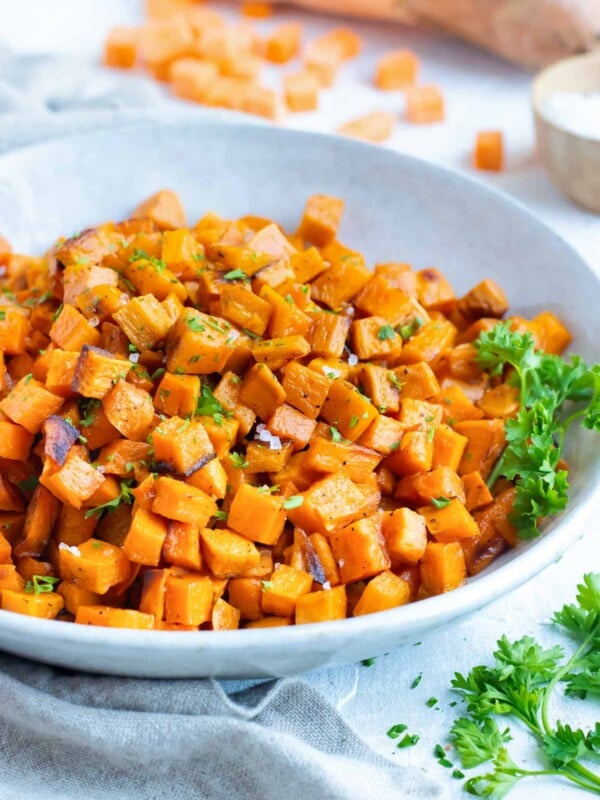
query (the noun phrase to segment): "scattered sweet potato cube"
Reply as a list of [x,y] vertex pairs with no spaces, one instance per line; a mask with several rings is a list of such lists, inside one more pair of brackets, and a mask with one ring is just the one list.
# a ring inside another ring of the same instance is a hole
[[210,578],[190,574],[181,576],[172,575],[167,578],[165,593],[165,618],[167,622],[198,626],[211,619],[213,604],[213,587]]
[[105,42],[104,59],[106,66],[124,69],[130,69],[135,66],[137,58],[138,29],[131,26],[119,26],[111,29],[108,34]]
[[378,60],[375,79],[375,84],[378,89],[389,90],[404,89],[415,84],[417,79],[419,68],[419,59],[412,51],[404,49],[388,52]]
[[396,117],[392,112],[376,111],[347,122],[338,127],[337,132],[342,135],[363,140],[374,143],[379,143],[385,141],[391,137],[396,126]]
[[4,588],[0,590],[1,606],[3,610],[48,619],[54,619],[64,607],[64,601],[60,594],[53,592],[46,592],[38,594]]
[[267,38],[265,44],[265,56],[267,60],[275,63],[282,64],[287,62],[294,58],[298,53],[302,31],[302,26],[297,23],[291,22],[280,25]]
[[466,538],[470,538],[479,534],[479,527],[462,502],[458,498],[454,498],[442,507],[428,506],[420,509],[419,513],[424,517],[429,533],[435,537],[436,541],[443,542],[448,542]]
[[473,156],[473,163],[476,169],[487,171],[499,172],[503,170],[504,162],[504,154],[503,135],[501,131],[482,131],[477,134]]
[[140,352],[151,349],[165,338],[171,327],[171,319],[159,301],[151,294],[132,298],[126,305],[112,316],[119,327]]
[[406,117],[407,121],[417,124],[429,124],[443,121],[445,117],[445,106],[443,94],[437,86],[430,85],[428,86],[415,86],[409,87],[406,93]]
[[228,514],[228,524],[231,529],[245,536],[252,541],[267,545],[275,544],[282,532],[286,521],[286,513],[283,509],[283,498],[267,493],[261,493],[258,488],[242,482],[235,494]]
[[188,484],[166,476],[160,476],[155,484],[155,496],[152,502],[152,511],[169,519],[192,524],[202,527],[206,525],[217,509],[216,504],[212,498],[201,490]]
[[284,88],[286,103],[289,110],[295,112],[312,111],[318,109],[318,97],[320,85],[318,80],[314,74],[309,72],[303,72],[285,76],[284,81]]

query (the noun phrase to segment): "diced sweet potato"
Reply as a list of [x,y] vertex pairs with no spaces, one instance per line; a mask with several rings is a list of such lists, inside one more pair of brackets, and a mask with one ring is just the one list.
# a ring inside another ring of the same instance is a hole
[[295,624],[301,624],[329,621],[346,618],[346,586],[338,586],[331,589],[307,593],[297,598],[295,608]]
[[404,580],[392,572],[385,570],[368,582],[353,611],[354,617],[386,610],[406,604],[410,599],[411,592],[410,585]]
[[439,542],[428,542],[426,550],[421,565],[421,572],[422,588],[429,594],[435,595],[447,592],[457,588],[462,584],[466,576],[466,568],[464,554],[460,543],[456,542],[443,543]]
[[390,568],[390,558],[387,552],[381,528],[383,515],[379,513],[359,520],[331,534],[330,539],[331,548],[339,568],[340,578],[343,583],[350,583],[371,577]]

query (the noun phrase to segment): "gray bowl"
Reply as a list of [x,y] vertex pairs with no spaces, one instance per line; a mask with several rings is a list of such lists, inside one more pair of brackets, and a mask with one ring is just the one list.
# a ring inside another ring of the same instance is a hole
[[[179,191],[193,223],[208,208],[231,218],[248,213],[275,218],[290,228],[296,225],[307,197],[314,192],[327,192],[346,198],[347,208],[339,238],[368,255],[369,262],[394,260],[412,263],[415,268],[437,265],[452,281],[460,294],[486,276],[498,280],[507,292],[514,312],[527,316],[549,308],[567,322],[574,335],[573,350],[592,360],[597,355],[600,336],[600,283],[578,255],[557,236],[514,202],[461,176],[413,158],[351,140],[235,123],[208,122],[194,125],[134,125],[31,147],[0,158],[0,231],[21,250],[41,253],[56,237],[105,220],[125,217],[140,199],[162,187]],[[467,616],[531,578],[559,556],[580,535],[594,508],[594,496],[600,474],[600,451],[592,436],[576,433],[570,443],[571,499],[568,511],[548,523],[542,538],[503,555],[487,570],[452,593],[377,614],[328,623],[276,629],[181,633],[99,628],[42,620],[0,611],[0,648],[29,658],[88,671],[152,677],[232,676],[246,677],[288,675],[330,664],[353,662],[417,640],[429,631]]]

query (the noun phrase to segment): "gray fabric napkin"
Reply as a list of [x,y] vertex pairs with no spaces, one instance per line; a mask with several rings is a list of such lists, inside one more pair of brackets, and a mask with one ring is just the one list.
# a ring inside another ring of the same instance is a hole
[[[136,800],[280,800],[284,797],[325,800],[354,800],[444,797],[445,792],[415,767],[401,767],[372,751],[344,721],[339,712],[304,679],[220,684],[213,680],[160,681],[84,675],[43,666],[0,653],[0,800]],[[141,78],[109,74],[75,59],[46,56],[16,57],[0,49],[0,153],[45,139],[146,118],[150,122],[168,111],[169,117],[206,114],[168,100],[161,88]]]

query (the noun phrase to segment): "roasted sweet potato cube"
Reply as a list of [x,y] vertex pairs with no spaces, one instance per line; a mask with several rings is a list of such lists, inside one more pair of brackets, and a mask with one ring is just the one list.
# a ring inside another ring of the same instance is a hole
[[501,287],[494,281],[490,279],[484,279],[463,296],[457,303],[457,309],[469,323],[484,317],[501,318],[508,310],[509,305],[505,294]]
[[333,381],[322,409],[321,416],[331,425],[336,427],[344,438],[354,441],[358,440],[379,414],[377,410],[368,399],[358,391],[356,387],[347,381],[339,379]]
[[380,409],[380,413],[391,413],[399,411],[400,406],[399,391],[397,384],[399,383],[392,372],[384,367],[372,364],[368,364],[361,367],[360,372],[360,384],[365,394],[369,397],[376,408]]
[[130,570],[128,558],[121,548],[106,542],[91,538],[77,546],[70,546],[63,543],[59,545],[59,557],[60,573],[63,580],[71,582],[98,594],[104,594],[108,589],[121,583],[129,578]]
[[321,253],[324,259],[330,263],[330,268],[317,277],[312,284],[312,295],[315,300],[333,309],[337,309],[345,302],[349,300],[361,290],[371,277],[371,273],[367,267],[363,255],[345,247],[337,241],[333,240],[321,249]]
[[72,398],[74,393],[73,384],[77,364],[80,354],[72,352],[55,349],[48,355],[48,369],[45,380],[46,388],[54,394],[64,398]]
[[59,416],[53,415],[46,420],[43,425],[44,441],[44,456],[51,458],[54,463],[58,466],[63,466],[71,448],[79,438],[79,431],[72,425]]
[[228,586],[228,598],[230,603],[235,607],[240,610],[241,618],[245,620],[254,620],[261,619],[264,615],[262,609],[262,581],[257,578],[234,578],[229,581]]
[[[185,212],[177,194],[170,190],[161,190],[137,206],[131,215],[131,219],[147,218],[152,219],[160,230],[168,230],[186,228]],[[163,33],[156,33],[161,39],[163,46],[167,46]]]
[[47,546],[59,511],[59,504],[55,497],[46,489],[42,486],[36,486],[28,506],[23,530],[14,543],[13,552],[16,557],[30,556],[39,557]]
[[308,443],[315,429],[316,422],[286,403],[284,403],[277,408],[267,422],[267,427],[271,433],[283,439],[292,441],[294,450],[302,450]]
[[157,411],[170,416],[185,417],[193,415],[196,411],[201,388],[200,378],[195,375],[177,375],[167,371],[162,377],[154,397],[154,404]]
[[123,309],[119,309],[112,317],[120,328],[140,352],[152,349],[160,342],[164,340],[171,327],[171,319],[157,298],[150,294],[132,298]]
[[273,310],[271,305],[248,289],[237,283],[227,282],[222,287],[220,296],[221,310],[222,316],[229,321],[259,336],[264,335]]
[[482,410],[478,408],[474,404],[465,393],[461,387],[455,384],[450,384],[445,386],[441,389],[431,398],[431,402],[441,405],[444,410],[444,417],[445,421],[451,421],[453,425],[458,422],[469,420],[477,420],[482,419],[484,415]]
[[402,349],[402,338],[383,317],[371,316],[356,321],[352,324],[350,334],[353,349],[361,360],[379,359],[394,360],[398,357]]
[[435,428],[430,428],[428,432],[419,430],[407,431],[401,439],[399,447],[390,454],[384,462],[396,475],[403,476],[427,471],[431,469],[433,454],[433,438],[429,431],[435,433]]
[[549,311],[543,311],[535,317],[533,321],[538,327],[540,331],[541,345],[542,349],[549,353],[557,354],[561,354],[571,342],[572,336],[570,332],[556,315]]
[[336,531],[330,537],[331,548],[339,568],[341,583],[347,583],[363,580],[390,568],[390,558],[386,550],[381,527],[383,514],[378,513],[359,520],[346,527]]
[[454,590],[462,584],[466,576],[466,570],[464,554],[460,542],[443,543],[439,542],[428,542],[421,564],[421,587],[428,594],[435,595]]
[[173,417],[163,421],[152,433],[152,441],[154,448],[154,458],[161,468],[175,474],[187,476],[199,469],[215,456],[214,447],[204,426],[199,419],[185,419],[178,417]]
[[296,603],[299,597],[310,592],[313,581],[312,576],[305,572],[286,565],[282,564],[276,568],[268,581],[263,583],[262,608],[265,613],[283,617],[292,617],[295,611]]
[[134,67],[137,59],[137,52],[138,30],[132,26],[118,26],[111,29],[108,34],[105,42],[104,55],[104,62],[106,66],[123,69],[130,69]]
[[371,579],[367,584],[357,603],[354,607],[353,616],[359,616],[391,609],[405,604],[410,601],[411,591],[409,583],[394,573],[386,570]]
[[329,264],[325,261],[316,247],[309,248],[290,255],[290,264],[295,274],[296,281],[301,284],[305,284],[311,281],[327,269],[329,268]]
[[260,558],[259,552],[255,545],[246,537],[225,528],[221,529],[214,529],[204,528],[201,533],[203,555],[207,565],[216,577],[226,578],[240,574],[258,565]]
[[493,501],[493,497],[482,476],[477,470],[463,475],[462,480],[466,496],[465,504],[469,511],[473,511],[489,504]]
[[167,533],[167,522],[157,515],[140,508],[133,513],[131,524],[123,545],[123,550],[130,561],[149,566],[158,566]]
[[16,355],[25,353],[27,345],[26,340],[29,333],[29,324],[28,315],[19,307],[7,307],[3,306],[0,321],[0,350],[7,355]]
[[270,286],[265,284],[260,291],[260,297],[271,306],[272,312],[269,319],[268,330],[269,336],[275,339],[288,336],[296,335],[307,337],[311,328],[311,320],[294,302],[291,294],[281,295]]
[[433,500],[441,497],[446,499],[457,498],[461,503],[465,503],[465,493],[463,483],[461,479],[454,470],[447,467],[438,467],[429,472],[425,472],[415,476],[413,480],[413,486],[421,501],[429,503]]
[[432,85],[426,85],[424,86],[414,86],[408,87],[406,94],[406,110],[405,114],[407,121],[416,124],[430,124],[443,121],[445,116],[445,104],[444,97],[439,87]]
[[[51,392],[41,383],[29,374],[19,380],[9,393],[0,403],[0,410],[11,420],[26,429],[29,433],[34,434],[40,431],[45,420],[58,412],[63,403],[63,398],[58,397]],[[12,454],[8,458],[15,458]]]
[[400,366],[391,371],[395,377],[394,383],[397,387],[399,391],[401,399],[410,398],[427,400],[434,397],[440,390],[439,384],[434,372],[428,364],[424,362],[419,362]]
[[298,359],[308,355],[311,351],[311,347],[307,340],[301,335],[294,334],[271,339],[254,342],[252,348],[252,355],[259,364],[263,364],[274,370],[280,369],[293,359]]
[[350,319],[343,315],[334,315],[320,312],[311,313],[313,324],[309,337],[313,353],[328,358],[339,358],[343,353],[351,323]]
[[193,374],[207,374],[223,370],[228,359],[235,349],[234,340],[231,336],[231,325],[225,320],[188,308],[171,329],[167,344],[167,369],[172,372],[182,371]]
[[399,447],[405,428],[400,422],[380,413],[361,437],[359,441],[362,446],[369,448],[383,455],[388,455]]
[[139,611],[102,605],[80,605],[77,610],[74,623],[104,627],[111,627],[131,629],[150,629],[154,627],[155,620],[153,616]]
[[152,424],[154,416],[154,408],[152,399],[148,392],[138,388],[123,380],[119,380],[105,396],[102,401],[104,413],[111,424],[125,437],[138,441],[145,439]]
[[491,419],[498,418],[506,419],[517,415],[520,407],[520,393],[517,387],[504,383],[487,390],[478,402],[478,406],[484,413],[486,417]]
[[333,240],[337,233],[341,220],[344,208],[344,201],[328,195],[314,195],[307,200],[298,232],[305,240],[318,247],[323,247]]
[[49,332],[50,339],[62,349],[70,351],[80,351],[85,344],[96,346],[100,346],[100,333],[73,305],[65,304],[58,311]]
[[414,364],[421,361],[432,362],[443,352],[454,345],[457,331],[455,326],[447,320],[441,319],[435,319],[422,326],[404,345],[399,360],[404,364]]
[[420,514],[407,508],[399,508],[391,512],[384,512],[382,523],[382,528],[387,550],[392,561],[404,564],[417,564],[423,556],[427,542],[427,533],[424,519]]
[[452,498],[449,503],[440,508],[429,506],[419,509],[419,513],[424,517],[429,533],[435,537],[436,541],[443,542],[448,542],[466,538],[470,538],[479,534],[479,527],[460,499]]
[[301,624],[329,621],[339,619],[344,619],[346,615],[346,586],[338,586],[327,590],[310,592],[297,598],[295,609],[295,624]]
[[242,483],[236,492],[229,510],[228,524],[231,529],[245,536],[252,541],[268,545],[275,544],[282,532],[286,519],[286,513],[283,509],[283,499],[278,496],[260,492],[259,488]]
[[167,578],[165,596],[165,618],[167,622],[198,626],[211,619],[213,604],[213,588],[210,578],[191,574],[181,576],[171,575]]
[[316,419],[326,399],[331,381],[326,376],[295,361],[287,365],[283,372],[282,387],[286,394],[286,402],[311,419]]
[[91,263],[80,263],[76,262],[65,267],[63,274],[63,302],[74,306],[79,296],[99,286],[116,286],[119,279],[118,273],[110,268]]
[[64,605],[63,597],[55,592],[46,592],[38,594],[30,593],[23,591],[5,589],[0,590],[1,606],[3,610],[48,619],[54,619],[62,609]]
[[256,364],[245,374],[239,397],[240,401],[250,408],[263,420],[268,420],[276,410],[286,399],[286,392],[269,367],[265,364]]
[[126,279],[131,282],[140,295],[153,294],[158,300],[164,301],[173,293],[182,303],[187,297],[187,290],[171,270],[166,267],[165,263],[160,260],[145,257],[135,252],[133,256],[141,256],[129,260],[122,271]]
[[[317,472],[335,473],[342,470],[350,480],[358,482],[368,475],[372,473],[381,461],[382,456],[365,447],[347,442],[330,440],[322,436],[314,436],[306,453],[303,465],[304,470],[313,470]],[[314,481],[309,480],[309,485]]]
[[171,571],[167,569],[148,569],[143,573],[141,594],[139,604],[139,609],[142,613],[151,614],[156,621],[164,618],[165,599],[166,583]]
[[504,421],[500,419],[486,420],[465,421],[456,424],[455,431],[467,438],[468,442],[457,469],[459,475],[478,470],[484,479],[488,477],[495,463],[503,451],[505,443]]
[[167,563],[195,571],[199,571],[202,565],[199,529],[197,525],[170,520],[168,524],[167,533],[163,546],[162,556]]
[[152,511],[170,519],[194,524],[204,528],[217,509],[216,504],[212,498],[201,490],[188,484],[172,478],[162,476],[155,482],[155,495],[152,505]]
[[419,60],[413,51],[404,49],[387,52],[378,60],[375,81],[376,87],[383,90],[391,90],[404,89],[416,83],[419,69]]
[[73,382],[73,390],[85,397],[101,399],[108,393],[115,383],[126,378],[129,371],[133,365],[130,361],[114,358],[112,354],[104,350],[84,344],[76,366]]
[[234,630],[239,627],[240,615],[240,611],[221,598],[215,601],[212,612],[211,619],[211,626],[212,630]]
[[33,435],[20,425],[7,421],[2,420],[0,423],[0,458],[7,458],[17,461],[26,461],[33,442]]
[[104,482],[104,475],[76,452],[76,448],[72,448],[62,467],[56,468],[49,459],[46,460],[39,482],[44,486],[60,501],[77,509],[97,491]]
[[367,512],[370,507],[370,499],[360,486],[356,484],[342,471],[322,479],[313,484],[302,495],[304,499],[302,505],[289,511],[288,515],[293,524],[307,531],[318,532],[328,535],[337,529],[346,525]]

